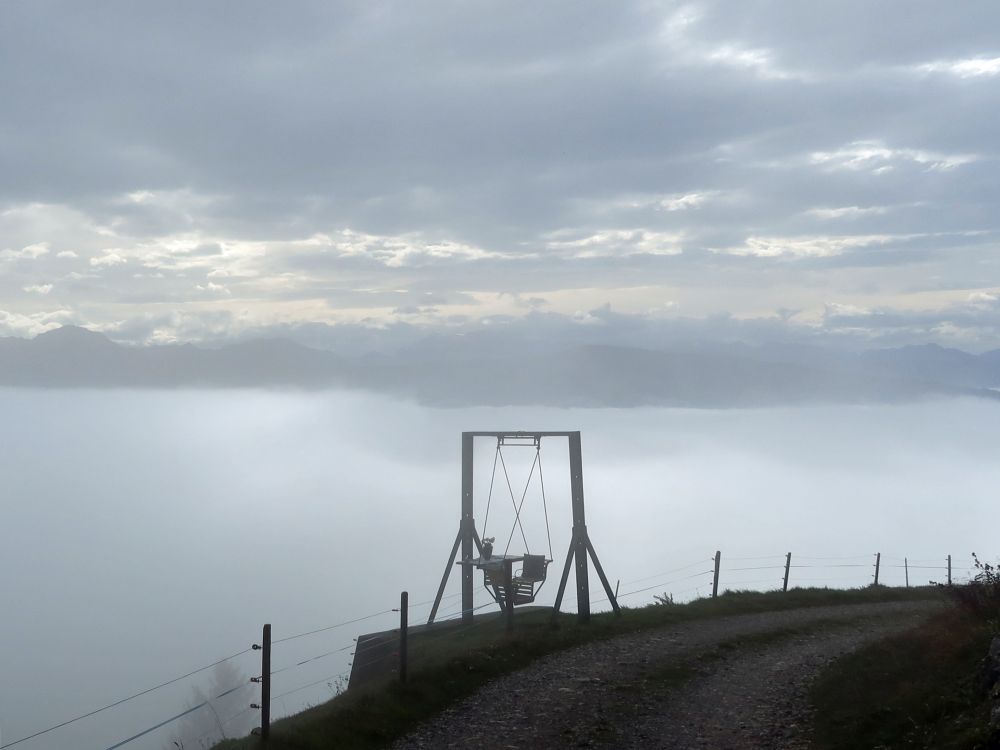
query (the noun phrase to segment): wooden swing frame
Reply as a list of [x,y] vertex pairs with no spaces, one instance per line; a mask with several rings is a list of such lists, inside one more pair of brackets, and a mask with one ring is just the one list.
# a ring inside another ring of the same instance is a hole
[[[568,444],[573,523],[571,539],[553,609],[553,619],[558,615],[567,584],[570,570],[575,563],[577,618],[580,623],[587,623],[590,619],[589,561],[592,561],[615,614],[621,614],[617,599],[597,556],[586,527],[583,485],[581,439],[579,431],[560,432],[544,431],[471,431],[462,433],[462,477],[461,514],[458,533],[454,543],[428,619],[428,625],[433,624],[453,566],[457,563],[462,569],[462,621],[469,625],[473,620],[474,571],[483,563],[483,544],[475,527],[473,494],[474,442],[475,438],[491,438],[501,441],[534,441],[539,447],[543,438],[567,438]],[[513,595],[515,603],[517,595],[513,590],[512,557],[505,555],[500,567],[505,571],[496,582],[505,584],[505,590]],[[478,551],[479,558],[473,557],[474,551]]]

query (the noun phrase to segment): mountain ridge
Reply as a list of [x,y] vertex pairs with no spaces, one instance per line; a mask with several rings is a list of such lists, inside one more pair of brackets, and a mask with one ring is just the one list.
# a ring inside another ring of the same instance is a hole
[[438,406],[507,405],[589,406],[602,407],[677,406],[718,408],[813,403],[895,402],[938,396],[1000,397],[993,389],[1000,388],[1000,349],[977,355],[932,344],[873,350],[852,354],[818,348],[774,345],[729,347],[711,346],[660,349],[611,344],[573,343],[519,352],[515,342],[494,351],[465,340],[448,347],[436,341],[432,357],[417,349],[372,357],[349,357],[282,338],[259,338],[207,349],[193,345],[124,346],[88,328],[64,326],[30,339],[0,338],[0,386],[54,388],[186,388],[269,387],[310,389],[343,388],[383,392]]

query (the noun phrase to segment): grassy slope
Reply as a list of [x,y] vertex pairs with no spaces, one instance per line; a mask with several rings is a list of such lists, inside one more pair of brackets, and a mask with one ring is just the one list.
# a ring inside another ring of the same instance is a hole
[[963,608],[952,608],[935,617],[919,628],[875,643],[840,660],[822,674],[813,690],[813,702],[821,708],[816,717],[814,742],[818,750],[853,750],[857,748],[923,748],[938,750],[968,750],[1000,747],[1000,737],[991,737],[988,726],[990,707],[986,686],[980,676],[980,667],[992,637],[992,628],[983,618]]
[[[333,747],[366,749],[382,747],[493,678],[523,666],[540,656],[596,639],[703,618],[813,606],[938,597],[941,593],[931,588],[893,589],[882,587],[856,590],[794,589],[786,593],[728,592],[719,598],[698,600],[685,605],[653,606],[625,610],[619,619],[609,613],[594,616],[588,626],[578,626],[571,615],[562,616],[559,628],[550,628],[547,610],[518,614],[515,633],[506,637],[499,618],[477,618],[477,625],[467,629],[457,625],[440,627],[411,639],[410,681],[405,686],[394,683],[346,693],[326,703],[275,723],[267,750],[320,750]],[[218,750],[232,750],[262,747],[258,739],[248,738],[220,743]]]

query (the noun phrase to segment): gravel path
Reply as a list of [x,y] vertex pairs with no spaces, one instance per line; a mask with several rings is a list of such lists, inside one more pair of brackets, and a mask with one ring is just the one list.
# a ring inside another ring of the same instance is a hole
[[824,665],[874,639],[911,627],[943,606],[935,602],[894,602],[889,603],[819,607],[702,620],[593,643],[538,660],[524,669],[496,680],[392,745],[396,750],[462,748],[493,750],[549,748],[711,748],[715,750],[806,750],[810,713],[807,686]]

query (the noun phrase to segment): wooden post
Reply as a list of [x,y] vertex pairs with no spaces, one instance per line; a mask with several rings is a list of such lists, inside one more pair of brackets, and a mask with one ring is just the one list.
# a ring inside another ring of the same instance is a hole
[[461,526],[460,530],[461,542],[462,577],[462,625],[471,625],[473,621],[474,595],[473,567],[471,563],[474,542],[473,495],[474,447],[474,438],[472,433],[462,432],[462,469]]
[[513,561],[509,559],[504,559],[504,567],[505,605],[506,633],[513,633],[513,626],[514,600],[515,594],[513,582]]
[[714,564],[714,572],[712,592],[712,598],[716,598],[718,593],[718,586],[720,570],[721,552],[720,550],[715,553]]
[[947,585],[952,586],[952,559],[950,553],[947,557]]
[[879,586],[880,559],[880,553],[876,553],[875,571],[874,578],[874,586]]
[[582,624],[590,623],[590,613],[588,550],[589,539],[586,524],[584,498],[584,488],[582,472],[582,459],[581,436],[579,430],[568,434],[569,461],[571,488],[571,500],[573,520],[573,537],[572,546],[575,563],[575,577],[576,585],[578,622]]
[[407,658],[408,618],[408,592],[402,591],[400,597],[400,634],[399,655],[400,659],[399,670],[399,679],[401,683],[405,683],[407,679]]
[[265,740],[269,738],[270,722],[271,682],[271,624],[264,624],[262,638],[261,676],[261,737]]
[[906,588],[909,588],[908,565],[908,558],[904,558],[904,562],[905,582]]
[[791,559],[791,554],[789,551],[786,555],[786,560],[784,573],[783,586],[783,592],[787,592],[788,586],[790,565]]

